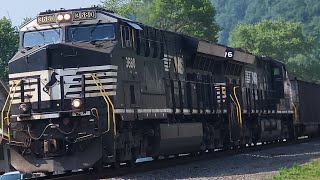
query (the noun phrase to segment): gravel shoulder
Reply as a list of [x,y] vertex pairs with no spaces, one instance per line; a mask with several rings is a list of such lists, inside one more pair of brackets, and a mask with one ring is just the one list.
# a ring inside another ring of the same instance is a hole
[[295,164],[303,164],[315,159],[320,158],[320,140],[316,140],[316,141],[293,145],[259,151],[251,152],[253,153],[242,154],[205,161],[196,162],[192,164],[190,164],[158,170],[110,179],[111,180],[171,180],[175,179],[182,180],[220,180],[224,179],[229,180],[248,180],[271,179],[277,173],[280,168],[286,167],[290,167]]

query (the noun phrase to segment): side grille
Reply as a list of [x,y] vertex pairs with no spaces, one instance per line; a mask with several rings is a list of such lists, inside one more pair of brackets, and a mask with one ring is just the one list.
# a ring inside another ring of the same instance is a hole
[[[64,82],[64,86],[65,98],[80,98],[81,96],[82,88],[81,83],[82,85],[81,79],[84,74],[86,75],[93,74],[97,76],[105,89],[109,96],[113,96],[116,95],[117,81],[117,74],[118,66],[108,65],[106,66],[84,67],[80,68],[76,70],[72,68],[63,70]],[[85,83],[86,97],[94,97],[101,96],[100,90],[90,76],[85,76]]]

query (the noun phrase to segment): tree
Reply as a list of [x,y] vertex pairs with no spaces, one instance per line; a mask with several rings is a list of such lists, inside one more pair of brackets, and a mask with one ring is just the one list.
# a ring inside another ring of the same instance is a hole
[[14,29],[10,20],[6,18],[2,18],[1,20],[0,18],[0,78],[5,79],[3,80],[8,80],[8,65],[7,67],[8,62],[13,56],[17,50],[18,48],[18,42],[19,38],[18,34]]
[[215,9],[209,0],[141,0],[106,0],[103,5],[108,9],[110,9],[126,17],[131,18],[151,26],[162,29],[180,33],[204,39],[208,40],[212,42],[217,42],[217,36],[220,29],[215,20],[215,16],[216,12]]
[[[222,29],[220,32],[219,37],[219,42],[223,44],[227,44],[229,35],[229,33],[233,28],[234,26],[244,19],[249,0],[240,0],[242,1],[236,0],[211,0],[215,7],[219,7],[215,10],[217,11],[216,18],[217,22]],[[260,2],[264,2],[262,1],[257,1]]]
[[297,77],[304,80],[311,81],[318,83],[320,83],[320,75],[319,71],[320,67],[320,55],[319,51],[312,51],[314,52],[308,55],[304,55],[300,54],[295,57],[289,59],[287,63],[287,66],[291,73],[292,74]]
[[[239,23],[255,23],[260,21],[264,19],[271,19],[275,20],[281,18],[282,18],[288,21],[301,22],[304,27],[309,26],[313,26],[319,22],[314,17],[320,16],[320,1],[310,0],[291,0],[287,1],[281,0],[265,0],[261,1],[253,0],[211,0],[213,4],[217,7],[217,20],[218,24],[222,27],[221,36],[218,41],[223,44],[228,44],[229,35],[231,30]],[[317,31],[311,28],[304,28],[304,32],[307,36]],[[315,37],[319,39],[320,37]]]
[[316,41],[319,42],[320,42],[320,16],[314,16],[308,25],[305,25],[304,27],[304,31],[307,36],[316,38]]
[[297,56],[299,54],[306,54],[310,53],[313,49],[314,45],[314,40],[305,36],[302,31],[302,27],[301,23],[290,22],[283,20],[264,20],[260,22],[255,24],[241,24],[237,25],[230,35],[230,44],[232,47],[245,49],[254,54],[262,56],[266,56],[270,57],[286,62],[290,59],[289,58]]
[[105,7],[107,9],[115,12],[126,17],[136,19],[136,17],[135,16],[142,13],[141,11],[144,3],[147,3],[141,0],[106,0],[104,1],[103,2],[103,7]]

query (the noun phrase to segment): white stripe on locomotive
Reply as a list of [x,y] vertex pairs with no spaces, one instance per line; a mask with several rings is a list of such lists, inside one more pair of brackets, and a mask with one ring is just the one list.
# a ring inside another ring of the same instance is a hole
[[[38,102],[38,85],[33,83],[36,83],[39,76],[41,80],[40,86],[41,90],[41,101],[56,100],[61,99],[60,88],[59,82],[48,90],[50,90],[48,94],[42,91],[44,87],[49,81],[52,73],[55,72],[60,74],[56,76],[58,82],[60,79],[61,74],[64,78],[64,93],[65,98],[81,98],[81,80],[82,74],[93,74],[98,77],[109,96],[116,96],[117,80],[117,73],[118,67],[113,65],[107,65],[105,66],[96,66],[75,68],[71,68],[51,70],[46,70],[29,72],[21,73],[9,74],[9,85],[12,86],[13,82],[16,82],[22,79],[25,81],[24,86],[25,96],[29,95],[31,98],[28,100],[31,102]],[[86,81],[86,91],[99,91],[99,87],[96,86],[96,83],[89,75]],[[21,87],[17,85],[15,96],[14,94],[15,100],[14,98],[13,104],[21,103]],[[101,92],[87,92],[85,97],[96,97],[101,96]],[[73,93],[79,91],[79,94],[67,94],[69,93]]]

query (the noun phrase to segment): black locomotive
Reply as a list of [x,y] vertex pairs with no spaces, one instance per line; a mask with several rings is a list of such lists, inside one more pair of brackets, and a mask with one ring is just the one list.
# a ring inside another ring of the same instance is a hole
[[[146,26],[120,16],[104,9],[93,7],[82,9],[47,11],[39,14],[37,18],[23,27],[20,33],[20,49],[9,63],[10,92],[2,112],[2,138],[7,140],[11,147],[11,164],[15,169],[25,172],[43,172],[64,171],[111,165],[117,166],[121,162],[131,163],[142,157],[156,157],[184,153],[194,153],[209,150],[244,146],[252,143],[294,139],[309,132],[317,133],[319,124],[305,125],[299,119],[299,92],[292,89],[285,65],[278,61],[263,57],[258,57],[241,50],[214,44],[195,38]],[[293,80],[297,86],[299,81]]]

